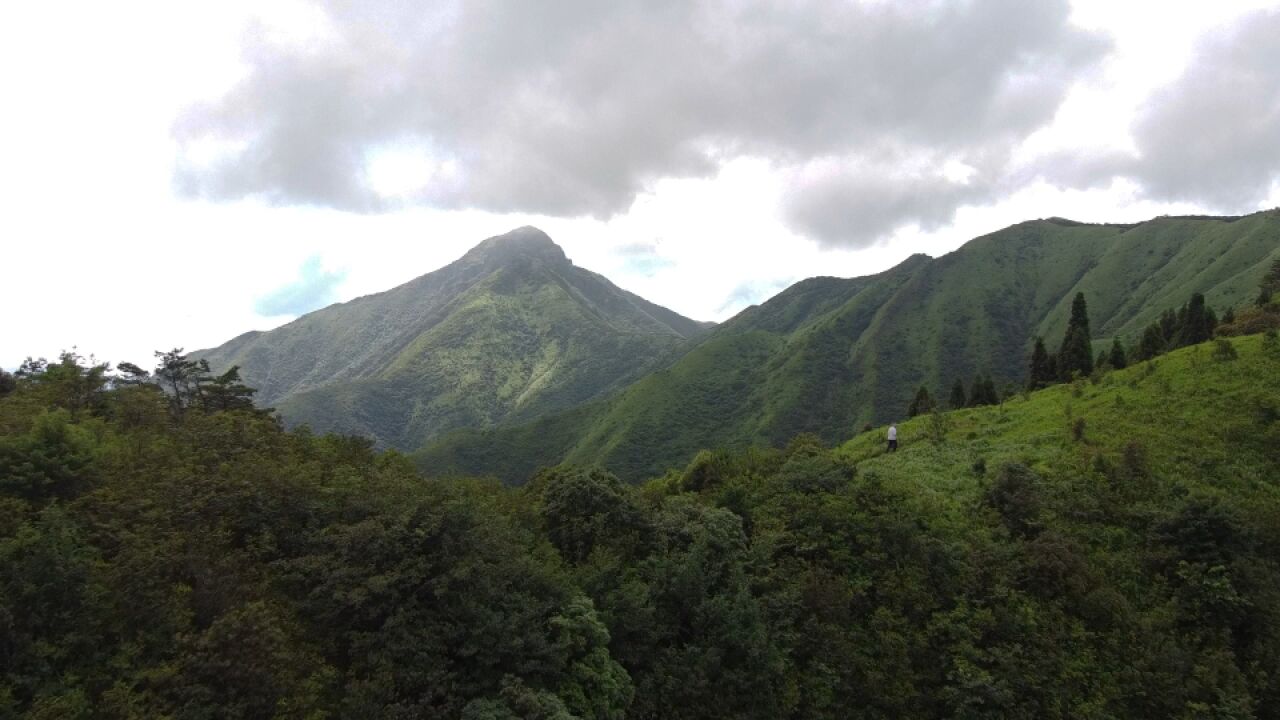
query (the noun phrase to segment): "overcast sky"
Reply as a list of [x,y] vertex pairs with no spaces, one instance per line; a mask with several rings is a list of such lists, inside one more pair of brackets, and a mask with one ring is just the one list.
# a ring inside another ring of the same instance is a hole
[[697,319],[722,320],[806,276],[876,273],[917,252],[942,255],[974,237],[1023,220],[1057,215],[1084,221],[1135,221],[1161,214],[1251,212],[1280,204],[1280,3],[1239,0],[1172,2],[977,0],[766,1],[544,0],[537,2],[138,2],[5,3],[0,8],[0,366],[74,347],[103,361],[150,364],[153,349],[212,347],[250,329],[268,329],[324,305],[383,290],[446,264],[484,238],[529,223],[548,231],[573,260],[660,304]]

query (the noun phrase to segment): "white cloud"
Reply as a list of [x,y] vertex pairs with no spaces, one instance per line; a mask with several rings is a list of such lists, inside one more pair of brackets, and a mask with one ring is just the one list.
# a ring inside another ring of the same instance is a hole
[[[952,10],[952,22],[921,23],[923,4],[875,3],[862,8],[867,35],[813,3],[779,3],[721,29],[714,14],[696,18],[705,36],[663,35],[673,20],[647,5],[585,5],[580,16],[564,18],[550,9],[526,23],[495,15],[490,30],[466,26],[473,57],[455,40],[442,57],[449,76],[374,73],[380,67],[419,68],[426,59],[397,57],[401,44],[379,45],[381,17],[353,28],[346,15],[309,2],[196,4],[143,0],[125,5],[13,3],[0,6],[0,86],[6,90],[0,133],[0,305],[7,310],[0,340],[0,366],[13,367],[27,354],[51,356],[74,345],[105,360],[147,363],[156,348],[209,346],[288,319],[256,313],[253,301],[289,282],[308,257],[347,272],[335,300],[380,291],[453,261],[478,240],[529,223],[543,228],[579,263],[656,302],[698,319],[724,319],[780,282],[816,275],[859,275],[883,270],[914,252],[943,253],[976,236],[1029,218],[1059,215],[1089,221],[1128,221],[1215,208],[1214,188],[1229,188],[1243,209],[1280,205],[1280,185],[1269,171],[1270,125],[1235,125],[1251,96],[1221,88],[1191,104],[1215,72],[1267,78],[1266,37],[1244,49],[1231,27],[1249,12],[1275,4],[1242,0],[1179,4],[1074,0],[1068,19],[1058,4],[975,2]],[[1156,163],[1145,176],[1123,163],[1136,156],[1166,157],[1184,136],[1143,131],[1140,116],[1183,128],[1212,107],[1222,109],[1224,132],[1188,138],[1186,151],[1214,182],[1208,192]],[[397,97],[396,83],[417,84],[446,123],[441,136],[422,132],[437,115],[383,120],[343,106],[352,99]],[[299,123],[299,142],[221,178],[217,167],[257,143],[263,117]],[[244,105],[244,87],[276,87],[294,113],[304,113],[306,96],[340,107],[334,116],[283,115],[264,95]],[[244,178],[263,182],[260,197],[231,200],[174,197],[173,170],[179,156],[199,190],[213,198],[245,195]],[[1002,45],[979,41],[1005,9],[1038,45]],[[220,113],[212,131],[174,140],[171,129],[201,102]],[[352,188],[372,199],[361,214],[315,206]],[[326,64],[344,44],[355,44],[357,67]],[[1098,34],[1111,37],[1111,52],[1099,62],[1086,52]],[[445,178],[443,207],[421,207]],[[541,76],[510,69],[524,57]],[[446,15],[444,29],[475,21]],[[468,4],[468,13],[495,12],[489,4]],[[468,186],[478,168],[492,181]],[[264,70],[263,57],[290,61]],[[352,177],[330,177],[348,162]],[[237,106],[251,115],[233,123]]]

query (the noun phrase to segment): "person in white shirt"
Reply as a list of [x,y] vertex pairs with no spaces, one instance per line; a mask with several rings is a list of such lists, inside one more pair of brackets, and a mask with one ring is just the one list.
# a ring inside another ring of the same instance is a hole
[[888,448],[888,452],[896,452],[898,445],[896,424],[891,424],[887,432]]

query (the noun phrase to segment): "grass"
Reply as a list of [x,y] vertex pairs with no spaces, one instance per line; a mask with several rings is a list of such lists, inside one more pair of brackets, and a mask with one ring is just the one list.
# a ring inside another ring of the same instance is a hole
[[[1004,462],[1019,462],[1044,475],[1066,472],[1086,475],[1128,464],[1139,464],[1153,477],[1190,478],[1223,491],[1244,487],[1277,491],[1274,472],[1280,462],[1280,423],[1275,419],[1280,401],[1280,344],[1259,335],[1231,339],[1239,358],[1225,362],[1212,359],[1212,343],[1190,347],[1123,370],[1107,373],[1096,382],[1086,379],[1011,398],[1001,406],[967,409],[911,419],[899,424],[899,452],[886,453],[883,427],[861,434],[840,445],[836,453],[856,463],[860,472],[874,472],[892,480],[923,479],[938,493],[964,493],[975,489]],[[933,431],[938,422],[943,428],[939,439]]]

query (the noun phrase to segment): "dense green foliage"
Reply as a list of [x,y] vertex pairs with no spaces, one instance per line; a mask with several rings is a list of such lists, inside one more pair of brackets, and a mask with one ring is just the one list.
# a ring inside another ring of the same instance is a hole
[[402,455],[375,452],[365,439],[289,432],[267,412],[193,402],[202,379],[179,405],[146,378],[77,362],[28,363],[0,394],[0,717],[75,718],[680,718],[1079,717],[1271,718],[1280,712],[1280,341],[1274,334],[1225,339],[985,407],[927,414],[899,425],[900,452],[885,453],[882,432],[863,433],[832,450],[810,435],[773,450],[702,451],[685,467],[634,487],[599,469],[545,469],[520,489],[471,480],[423,481]]
[[573,265],[549,237],[534,228],[524,228],[484,241],[458,261],[394,289],[316,311],[273,331],[243,335],[215,349],[194,353],[219,370],[239,364],[246,382],[259,388],[261,403],[277,407],[290,426],[305,423],[317,431],[337,431],[370,437],[379,444],[408,450],[455,428],[485,428],[503,421],[524,421],[583,403],[621,388],[664,361],[684,340],[703,331],[701,325],[617,288],[605,278]]

